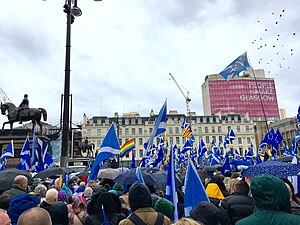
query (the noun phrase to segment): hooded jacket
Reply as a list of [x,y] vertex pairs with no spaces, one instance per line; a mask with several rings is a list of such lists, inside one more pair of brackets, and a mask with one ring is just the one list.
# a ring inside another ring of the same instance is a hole
[[287,212],[290,207],[290,199],[288,190],[286,186],[282,180],[274,176],[270,175],[261,175],[254,178],[250,186],[254,204],[255,208],[253,214],[237,222],[236,225],[251,225],[255,224],[274,225],[283,225],[281,224],[290,225],[296,225],[300,224],[300,217]]
[[[152,200],[151,195],[147,186],[141,183],[137,182],[135,182],[131,187],[129,191],[129,203],[133,212],[144,222],[148,225],[153,225],[158,217],[158,213],[152,208]],[[118,224],[121,225],[134,225],[134,224],[129,218],[123,220]],[[164,221],[163,225],[170,225],[171,223],[170,219],[165,216],[164,217]]]

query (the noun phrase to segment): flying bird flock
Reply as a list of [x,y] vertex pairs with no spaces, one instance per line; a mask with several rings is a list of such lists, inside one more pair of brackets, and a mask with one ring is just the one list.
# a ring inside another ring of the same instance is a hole
[[[271,69],[275,69],[277,75],[279,70],[286,70],[290,69],[289,61],[290,57],[294,57],[294,49],[290,44],[294,42],[290,40],[296,37],[296,33],[286,29],[287,20],[285,19],[286,11],[284,9],[277,13],[272,12],[266,21],[258,20],[256,21],[261,24],[262,30],[260,36],[252,41],[252,44],[258,52],[256,53],[261,56],[258,59],[257,63],[266,68],[267,73],[274,73]],[[287,39],[289,41],[287,44]]]

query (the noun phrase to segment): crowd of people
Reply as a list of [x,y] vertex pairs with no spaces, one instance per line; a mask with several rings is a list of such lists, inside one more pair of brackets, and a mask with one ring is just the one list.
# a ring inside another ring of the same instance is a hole
[[267,175],[258,176],[252,179],[243,178],[237,173],[228,173],[224,176],[219,173],[215,174],[203,182],[209,201],[202,201],[193,209],[189,212],[189,216],[185,217],[183,187],[177,189],[178,201],[179,220],[175,221],[173,217],[175,207],[173,203],[166,199],[164,190],[157,190],[151,185],[138,182],[125,186],[106,179],[96,181],[83,179],[74,176],[63,186],[61,176],[53,181],[36,179],[29,188],[27,177],[22,175],[15,176],[13,187],[3,192],[0,197],[0,225],[7,225],[11,224],[18,225],[106,225],[167,225],[171,224],[182,225],[188,224],[218,225],[246,225],[260,224],[265,225],[300,224],[300,201],[295,192],[293,185],[288,179]]

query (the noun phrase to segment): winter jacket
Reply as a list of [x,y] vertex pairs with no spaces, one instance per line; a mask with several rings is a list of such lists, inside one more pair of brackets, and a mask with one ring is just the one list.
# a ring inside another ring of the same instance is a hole
[[41,208],[43,208],[49,212],[52,221],[52,225],[68,225],[69,223],[68,213],[68,209],[67,205],[63,202],[60,201],[53,204],[50,204],[45,201],[43,201],[40,205]]
[[[90,215],[87,217],[86,217],[84,225],[99,225],[104,224],[104,220],[102,212],[100,210],[100,212],[96,214]],[[120,221],[126,218],[124,214],[120,213],[108,212],[110,213],[106,213],[107,221],[108,219],[109,224],[114,225],[118,225]]]
[[13,197],[20,194],[24,194],[28,193],[24,190],[17,187],[12,187],[11,189],[5,191],[5,193],[4,191],[2,195],[7,194],[11,195]]
[[221,220],[220,219],[220,211],[215,205],[210,202],[203,201],[199,203],[196,208],[195,208],[190,211],[190,215],[192,219],[199,222],[204,225],[220,225]]
[[214,204],[218,209],[220,212],[220,224],[223,225],[229,225],[231,224],[230,219],[225,209],[220,206],[221,205],[221,201],[219,199],[215,198],[209,198],[210,202]]
[[272,225],[300,225],[300,216],[294,215],[286,211],[290,208],[290,199],[289,192],[286,186],[282,180],[274,176],[270,175],[260,175],[253,179],[250,186],[254,204],[255,208],[253,214],[245,218],[238,221],[235,225],[251,225],[255,224]]
[[252,214],[254,209],[253,201],[252,197],[250,197],[245,193],[241,193],[235,192],[231,195],[227,197],[222,201],[221,206],[226,210],[229,217],[232,225],[233,225],[239,220],[248,216]]
[[[157,218],[158,214],[153,208],[147,207],[149,208],[142,208],[138,209],[135,211],[134,212],[140,219],[148,225],[154,225],[155,222]],[[122,220],[119,224],[120,225],[135,225],[131,220],[127,218],[127,219]],[[163,225],[170,225],[171,223],[170,219],[168,217],[164,216],[164,221]]]

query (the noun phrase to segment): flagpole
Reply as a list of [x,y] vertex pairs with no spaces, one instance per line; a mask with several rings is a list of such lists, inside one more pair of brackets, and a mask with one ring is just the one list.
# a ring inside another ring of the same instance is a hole
[[[267,130],[267,133],[271,132],[269,130],[269,128],[266,116],[264,107],[261,96],[260,90],[259,90],[256,76],[255,72],[251,64],[252,64],[250,60],[249,59],[248,57],[248,61],[251,66],[251,67],[253,74],[257,90],[258,90],[259,99],[262,109],[264,117]],[[273,147],[271,144],[271,148],[273,149]],[[257,148],[257,152],[258,154],[258,150]]]

